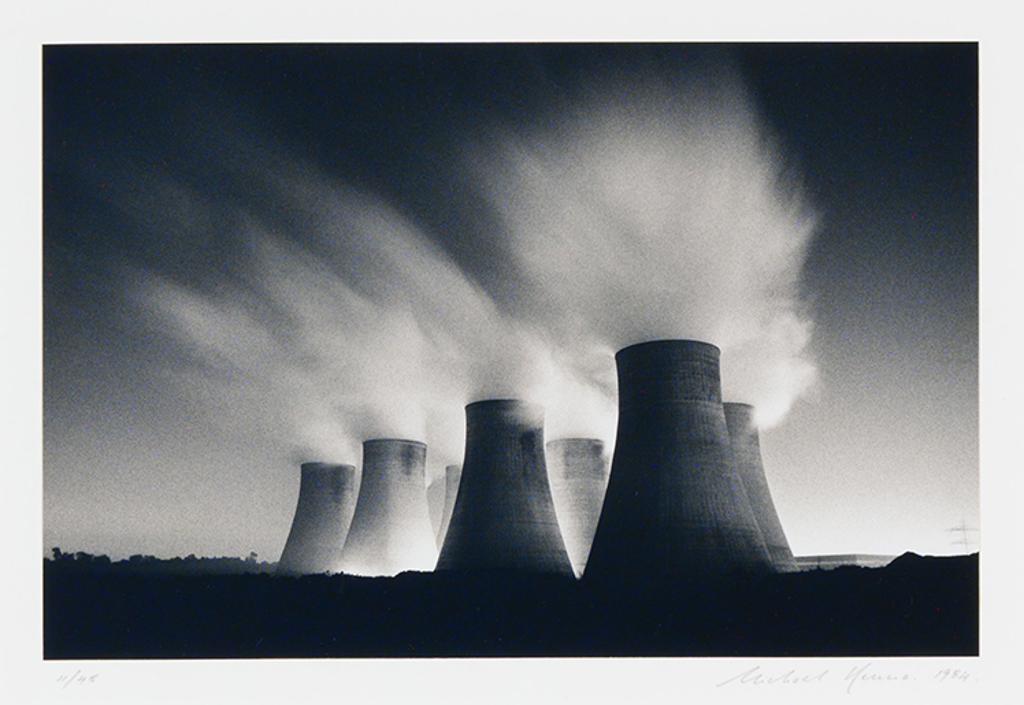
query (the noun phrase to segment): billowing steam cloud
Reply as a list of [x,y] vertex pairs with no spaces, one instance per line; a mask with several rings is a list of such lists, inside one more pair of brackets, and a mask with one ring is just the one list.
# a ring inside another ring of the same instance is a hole
[[[207,228],[209,236],[230,237],[246,245],[224,268],[216,286],[202,286],[148,270],[131,269],[134,299],[155,329],[170,336],[187,352],[190,363],[174,370],[174,380],[218,422],[279,439],[300,458],[358,463],[361,440],[386,435],[426,440],[432,475],[462,456],[464,403],[481,397],[522,396],[546,406],[549,437],[588,434],[613,442],[615,416],[613,351],[626,344],[661,337],[693,337],[717,343],[723,350],[723,376],[728,397],[758,404],[764,422],[777,422],[812,381],[815,369],[805,353],[811,324],[801,313],[796,289],[813,222],[735,80],[716,78],[708,84],[637,87],[574,99],[542,127],[512,129],[505,124],[466,140],[460,178],[479,189],[466,198],[486,207],[501,225],[488,249],[499,254],[499,280],[491,286],[463,267],[441,244],[445,239],[402,214],[395,205],[307,167],[277,157],[256,188],[287,217],[268,217],[265,210],[234,206],[228,232],[215,230],[224,219],[196,217],[225,207],[192,192],[186,222],[169,218],[163,227]],[[237,177],[248,163],[268,163],[267,155],[242,153],[225,168]]]
[[507,228],[507,254],[519,270],[519,312],[526,320],[541,321],[560,349],[577,349],[569,364],[577,363],[581,346],[616,349],[634,342],[659,338],[693,338],[717,343],[723,350],[723,381],[727,397],[756,403],[763,423],[776,423],[814,379],[814,365],[804,356],[811,324],[800,312],[797,286],[814,221],[793,183],[785,181],[782,162],[769,143],[736,78],[720,72],[713,82],[635,87],[615,91],[606,85],[600,94],[580,100],[566,117],[556,118],[547,129],[527,134],[508,132],[493,137],[476,166],[476,177]]

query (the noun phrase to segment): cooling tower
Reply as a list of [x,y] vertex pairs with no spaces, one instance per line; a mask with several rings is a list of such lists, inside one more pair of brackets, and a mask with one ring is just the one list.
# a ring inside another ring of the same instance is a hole
[[339,571],[341,555],[356,505],[357,479],[355,466],[312,462],[302,464],[299,495],[294,517],[288,537],[277,567],[277,573],[297,575]]
[[462,468],[458,465],[446,465],[445,482],[445,492],[444,505],[441,518],[441,523],[437,533],[437,542],[439,546],[443,544],[450,522],[458,492],[461,476]]
[[574,575],[557,522],[549,486],[544,454],[543,411],[539,406],[516,400],[487,400],[469,404],[466,408],[467,427],[465,455],[459,489],[437,566],[437,570],[462,571],[506,570]]
[[432,530],[435,536],[436,536],[441,526],[443,509],[445,500],[446,486],[445,477],[439,477],[430,482],[427,487],[427,494],[428,512]]
[[707,343],[684,340],[651,341],[627,347],[617,353],[619,412],[616,442],[608,486],[585,577],[601,580],[636,580],[640,577],[697,579],[736,572],[770,570],[770,559],[736,470],[722,404],[718,347]]
[[555,509],[564,542],[576,575],[583,575],[601,510],[608,479],[608,463],[604,453],[604,443],[599,439],[571,438],[551,441],[546,445],[546,457],[548,472]]
[[759,441],[759,432],[754,420],[754,409],[751,405],[739,403],[724,403],[724,410],[737,468],[774,567],[777,571],[790,572],[798,570],[774,504],[764,470]]
[[374,439],[363,442],[363,465],[361,485],[352,524],[343,551],[341,564],[343,572],[356,575],[389,576],[405,571],[429,571],[433,569],[437,552],[428,512],[425,481],[426,445],[420,442],[394,439]]

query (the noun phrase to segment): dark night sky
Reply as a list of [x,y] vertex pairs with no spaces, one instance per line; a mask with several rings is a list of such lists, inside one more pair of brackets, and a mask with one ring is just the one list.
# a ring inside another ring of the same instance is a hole
[[[185,344],[145,302],[156,300],[187,316],[190,301],[216,302],[234,315],[188,321],[207,336],[243,330],[252,336],[214,345],[214,356],[261,355],[259,319],[286,351],[294,313],[275,305],[311,296],[305,289],[267,298],[244,261],[263,252],[252,230],[271,230],[286,254],[291,246],[331,263],[356,302],[401,299],[385,291],[402,265],[347,242],[346,257],[331,259],[314,233],[333,212],[307,174],[373,198],[449,259],[466,292],[480,291],[503,317],[531,319],[535,297],[507,256],[513,247],[507,215],[481,198],[479,171],[465,168],[467,154],[500,173],[507,165],[484,148],[498,136],[503,144],[562,145],[564,124],[607,102],[627,116],[648,106],[641,85],[676,86],[677,77],[697,73],[708,84],[740,78],[757,120],[774,142],[783,172],[818,219],[795,276],[798,311],[813,324],[804,356],[816,369],[816,380],[789,395],[792,405],[761,438],[768,474],[794,553],[956,551],[950,526],[978,523],[978,421],[977,52],[974,44],[752,45],[465,45],[118,46],[47,47],[44,56],[44,545],[112,553],[278,555],[296,498],[296,455],[327,449],[311,441],[287,447],[264,427],[275,423],[263,410],[293,389],[274,359],[242,372],[227,364],[211,378],[193,372],[211,364],[209,350]],[[738,257],[756,262],[766,245],[751,241]],[[346,310],[338,312],[338,335],[345,336]],[[284,268],[274,282],[298,285]],[[312,381],[327,386],[353,371]],[[302,391],[286,402],[302,407]],[[224,388],[239,396],[214,398]],[[403,355],[388,362],[403,370]]]

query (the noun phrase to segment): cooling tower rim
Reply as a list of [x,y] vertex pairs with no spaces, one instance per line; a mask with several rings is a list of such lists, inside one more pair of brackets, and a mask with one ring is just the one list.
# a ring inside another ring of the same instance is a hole
[[615,355],[616,359],[625,354],[630,354],[645,348],[656,348],[669,349],[674,348],[678,349],[687,348],[704,351],[720,357],[721,350],[718,346],[708,342],[692,339],[655,339],[636,343],[626,346],[617,351]]
[[425,448],[427,447],[425,442],[415,440],[398,438],[371,438],[363,441],[363,446],[370,445],[387,444],[416,446]]
[[300,471],[305,472],[330,471],[350,471],[354,472],[356,469],[355,465],[347,463],[332,463],[320,461],[308,461],[300,464]]
[[546,446],[550,446],[558,444],[582,444],[606,446],[604,439],[578,436],[569,436],[567,437],[560,437],[547,441]]
[[486,418],[494,415],[511,414],[534,418],[539,423],[543,423],[544,415],[544,405],[522,399],[482,399],[466,405],[466,417]]
[[471,409],[490,408],[531,408],[537,410],[543,410],[541,405],[524,399],[508,398],[495,398],[493,399],[483,399],[467,403],[465,409],[468,413]]
[[756,410],[755,406],[753,404],[745,402],[723,401],[723,406],[730,409],[742,410],[748,410],[752,412]]

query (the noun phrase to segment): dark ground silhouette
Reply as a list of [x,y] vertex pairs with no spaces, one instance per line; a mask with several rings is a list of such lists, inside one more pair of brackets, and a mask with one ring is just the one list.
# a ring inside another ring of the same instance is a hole
[[161,559],[151,555],[135,554],[124,560],[113,562],[108,556],[91,554],[84,552],[64,553],[58,546],[51,550],[53,558],[46,561],[47,565],[56,563],[60,569],[79,569],[87,567],[101,572],[187,575],[274,574],[277,564],[272,562],[258,561],[258,554],[252,552],[246,559],[235,557],[197,557],[191,554],[183,558]]
[[390,579],[337,576],[284,577],[272,575],[273,564],[239,559],[181,559],[162,561],[148,557],[113,563],[104,557],[66,554],[44,562],[44,655],[46,659],[119,658],[398,657],[455,656],[891,656],[978,655],[978,555],[937,559],[905,554],[885,568],[844,568],[738,579],[700,586],[632,584],[626,589],[599,586],[560,577],[407,573]]

